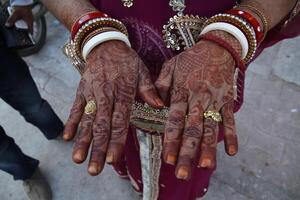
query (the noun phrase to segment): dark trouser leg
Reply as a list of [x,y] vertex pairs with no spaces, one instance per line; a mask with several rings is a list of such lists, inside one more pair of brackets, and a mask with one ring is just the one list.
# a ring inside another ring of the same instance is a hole
[[36,86],[30,74],[27,64],[14,52],[6,48],[0,48],[0,97],[14,108],[20,112],[24,116],[25,120],[39,128],[44,135],[48,139],[54,139],[62,132],[63,128],[63,124],[51,107],[48,102],[42,99]]
[[2,170],[12,175],[13,175],[14,179],[17,180],[25,180],[31,177],[34,173],[39,163],[39,161],[32,158],[24,154],[21,150],[16,144],[13,139],[6,135],[6,134],[2,127],[0,125],[0,170]]

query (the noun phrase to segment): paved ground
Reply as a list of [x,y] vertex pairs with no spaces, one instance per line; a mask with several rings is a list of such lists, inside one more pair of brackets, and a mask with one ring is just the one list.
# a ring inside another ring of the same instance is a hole
[[[253,64],[247,74],[245,103],[241,111],[236,115],[240,144],[240,153],[235,157],[231,158],[225,155],[222,144],[220,145],[217,171],[213,177],[207,198],[209,200],[248,200],[252,199],[279,200],[295,200],[300,199],[300,172],[299,168],[300,158],[300,38],[287,41],[268,50]],[[116,177],[110,168],[106,168],[101,176],[95,177],[88,176],[86,172],[87,165],[74,165],[71,161],[70,156],[72,144],[55,141],[48,142],[36,128],[26,123],[19,114],[0,100],[0,114],[1,124],[6,130],[8,134],[14,137],[16,141],[27,154],[37,158],[41,161],[41,169],[45,172],[53,188],[55,200],[109,200],[113,199],[134,200],[140,200],[139,196],[133,192],[129,183]],[[62,119],[65,120],[69,111],[79,79],[78,74],[62,54],[60,49],[68,34],[52,17],[48,16],[49,31],[47,41],[47,46],[40,53],[26,59],[43,97],[49,101]],[[14,182],[10,176],[0,171],[0,200],[21,200],[26,199],[22,186],[20,182]]]

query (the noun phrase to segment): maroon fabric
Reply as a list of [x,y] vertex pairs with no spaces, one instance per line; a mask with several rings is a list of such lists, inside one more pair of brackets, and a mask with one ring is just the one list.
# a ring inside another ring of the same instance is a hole
[[[166,48],[162,38],[162,27],[174,13],[168,4],[169,0],[134,0],[134,6],[131,8],[126,8],[122,5],[121,0],[91,0],[95,7],[111,16],[123,21],[129,32],[129,38],[133,47],[140,56],[148,68],[152,76],[153,82],[157,78],[163,63],[172,57],[177,54]],[[208,187],[210,177],[214,170],[211,170],[194,168],[191,181],[183,181],[176,179],[174,174],[175,170],[174,166],[168,165],[163,163],[161,168],[160,185],[161,183],[159,200],[193,200],[204,195],[204,188]],[[141,192],[143,187],[142,182],[138,142],[137,143],[135,128],[131,127],[127,141],[124,161],[113,167],[123,175],[129,173],[138,187],[135,189]],[[187,7],[185,13],[208,17],[218,13],[224,12],[235,5],[235,0],[186,0]],[[298,15],[295,20],[284,29],[275,29],[271,32],[258,50],[256,56],[260,54],[263,49],[283,39],[287,38],[294,37],[300,34],[300,16]],[[235,111],[238,111],[242,104],[243,100],[243,93],[245,74],[240,74],[238,78],[238,87],[241,89],[237,92],[240,99],[235,104]],[[219,140],[223,140],[223,132],[221,127]]]
[[[198,165],[194,162],[194,167],[192,171],[193,177],[188,181],[178,180],[175,175],[175,166],[170,165],[165,163],[162,163],[161,167],[159,184],[160,186],[159,196],[159,200],[195,200],[196,197],[200,197],[204,195],[207,191],[203,189],[208,188],[209,184],[210,177],[215,169],[200,169],[196,167]],[[128,173],[134,180],[134,189],[138,192],[142,192],[143,186],[142,182],[141,169],[141,164],[139,154],[139,147],[136,132],[134,127],[130,127],[125,151],[125,162],[123,161],[113,166],[116,171],[121,171],[121,174]],[[219,138],[220,140],[223,138]]]

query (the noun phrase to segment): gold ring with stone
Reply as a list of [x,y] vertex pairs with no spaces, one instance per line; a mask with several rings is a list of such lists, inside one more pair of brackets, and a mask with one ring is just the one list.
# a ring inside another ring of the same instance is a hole
[[209,110],[205,112],[204,113],[204,117],[205,119],[210,118],[216,122],[221,122],[222,120],[221,114],[218,112]]
[[85,107],[84,112],[85,114],[89,115],[94,113],[97,109],[96,102],[93,100],[89,101],[88,101]]

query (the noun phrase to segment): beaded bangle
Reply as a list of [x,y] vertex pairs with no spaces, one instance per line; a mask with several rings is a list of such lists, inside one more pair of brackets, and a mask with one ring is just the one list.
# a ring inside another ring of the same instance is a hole
[[234,9],[227,11],[226,13],[241,17],[242,18],[246,20],[254,29],[256,37],[257,42],[260,43],[261,43],[264,37],[264,34],[263,29],[260,24],[255,17],[254,17],[249,13],[245,11]]
[[264,37],[265,37],[269,29],[269,21],[265,15],[264,15],[262,11],[258,10],[256,7],[249,5],[238,5],[236,8],[248,9],[249,10],[256,14],[259,18],[260,17],[261,20],[263,24]]
[[93,19],[98,18],[106,18],[110,17],[106,14],[99,11],[94,11],[86,13],[78,18],[73,25],[71,29],[71,37],[73,40],[78,31],[84,24]]
[[204,23],[203,27],[204,27],[212,23],[221,22],[226,22],[231,24],[239,28],[245,35],[248,41],[249,47],[249,49],[247,55],[244,60],[245,63],[249,62],[253,57],[255,54],[257,46],[256,35],[255,37],[255,32],[252,26],[247,23],[248,22],[236,16],[228,14],[218,14],[210,18]]

